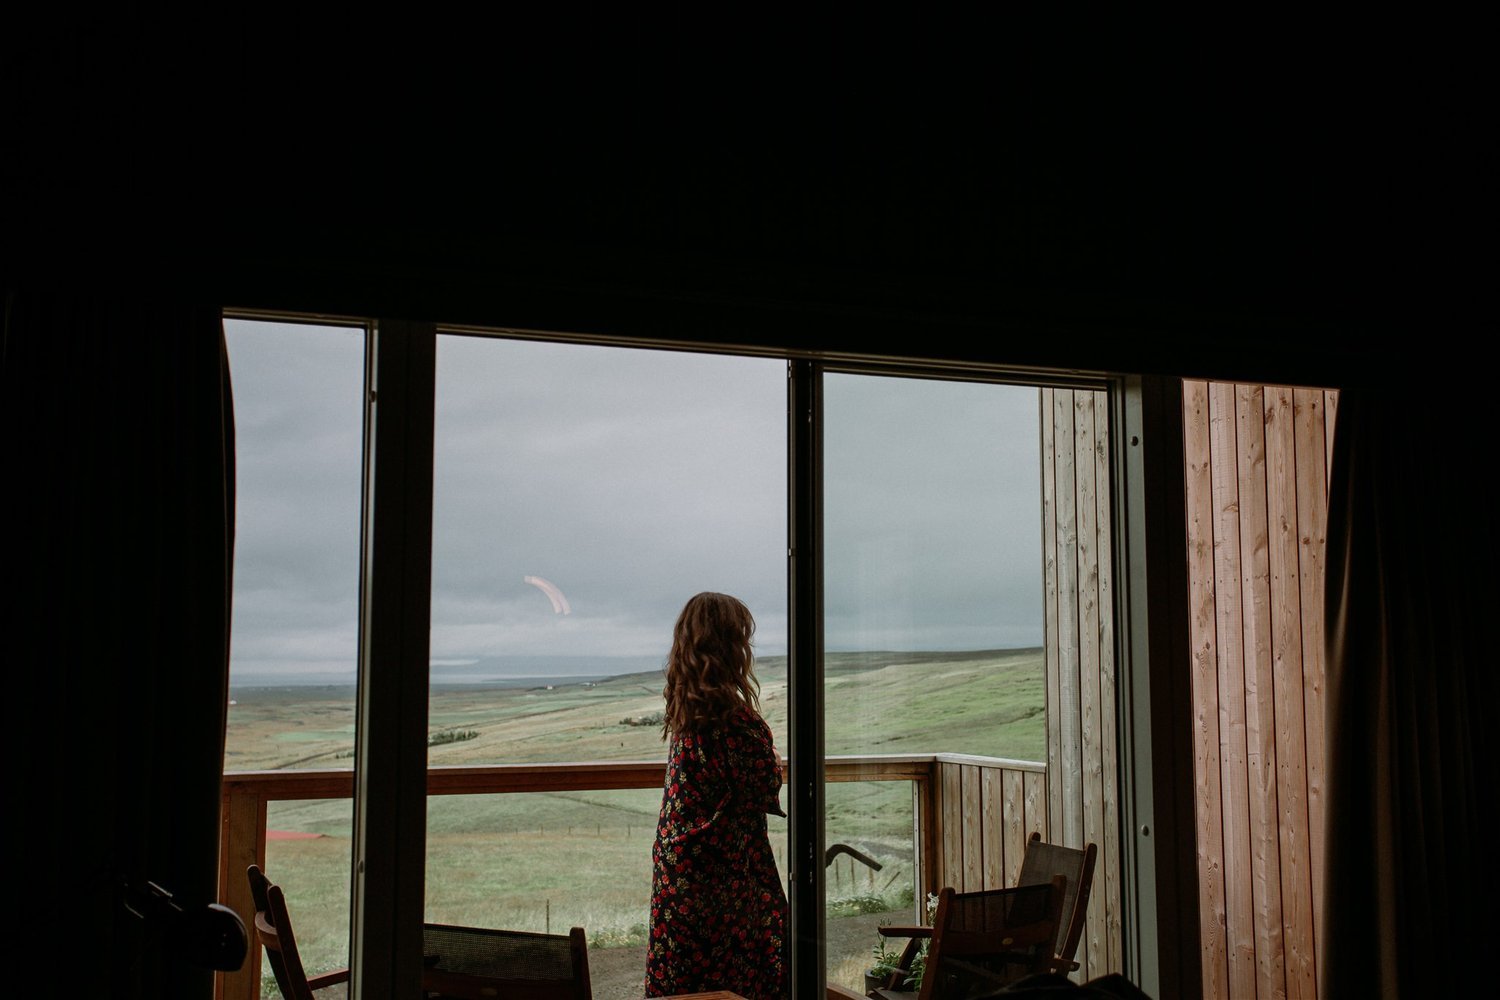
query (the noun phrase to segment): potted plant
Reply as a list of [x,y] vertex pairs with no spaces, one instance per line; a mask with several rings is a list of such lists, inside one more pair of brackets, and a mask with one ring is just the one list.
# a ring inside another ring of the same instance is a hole
[[[903,972],[904,976],[890,987],[902,991],[920,992],[929,942],[924,940],[919,944],[908,968],[903,970],[899,965],[903,949],[891,947],[891,939],[877,933],[877,943],[872,949],[873,964],[865,971],[866,994],[872,993],[875,989],[886,988],[892,973]],[[926,918],[929,925],[934,921],[938,900],[937,895],[929,893],[926,902]],[[883,922],[881,926],[888,926],[888,922]]]
[[901,949],[891,947],[891,939],[877,933],[877,943],[872,949],[872,963],[864,973],[866,993],[871,993],[877,989],[884,988],[893,973],[900,971],[899,961],[901,956]]
[[900,987],[914,992],[920,992],[925,968],[925,960],[928,948],[928,942],[923,941],[911,961],[907,976]]

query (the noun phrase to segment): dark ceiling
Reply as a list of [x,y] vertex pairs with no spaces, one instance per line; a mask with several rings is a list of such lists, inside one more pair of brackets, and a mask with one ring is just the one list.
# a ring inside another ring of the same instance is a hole
[[1437,349],[1473,337],[1471,301],[1480,265],[1455,237],[1485,216],[1470,183],[1480,172],[1469,88],[1479,72],[1427,25],[1277,18],[1193,21],[1139,13],[959,23],[862,13],[864,20],[734,26],[671,19],[668,33],[642,22],[421,28],[311,35],[260,17],[229,15],[187,36],[137,12],[108,22],[52,23],[6,41],[5,270],[8,282],[88,282],[138,294],[206,296],[219,304],[799,349],[985,359],[1020,364],[1338,384],[1463,367]]

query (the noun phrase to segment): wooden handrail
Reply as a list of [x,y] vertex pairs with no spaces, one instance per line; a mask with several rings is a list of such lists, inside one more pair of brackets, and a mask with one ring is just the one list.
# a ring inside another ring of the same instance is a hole
[[[599,790],[660,787],[665,775],[665,761],[626,761],[618,762],[572,762],[461,766],[433,766],[428,769],[428,794],[495,794],[517,792]],[[269,770],[225,772],[221,798],[226,802],[243,794],[274,801],[341,798],[353,795],[353,769],[339,770]],[[941,761],[985,764],[1019,770],[1042,770],[1045,766],[1037,763],[955,755],[916,754],[912,755],[829,756],[825,763],[825,780],[836,782],[882,780],[924,780],[930,778],[934,764]]]

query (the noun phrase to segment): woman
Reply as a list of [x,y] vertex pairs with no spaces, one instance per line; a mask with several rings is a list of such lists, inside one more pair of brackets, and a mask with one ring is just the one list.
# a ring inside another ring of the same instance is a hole
[[758,683],[753,673],[753,618],[744,603],[729,595],[707,592],[691,597],[678,618],[666,667],[664,739],[669,741],[668,765],[653,855],[653,880],[646,982],[647,997],[724,989],[754,1000],[781,1000],[788,995],[784,950],[787,902],[769,842],[766,813],[784,815],[777,798],[783,778],[771,731],[759,713]]

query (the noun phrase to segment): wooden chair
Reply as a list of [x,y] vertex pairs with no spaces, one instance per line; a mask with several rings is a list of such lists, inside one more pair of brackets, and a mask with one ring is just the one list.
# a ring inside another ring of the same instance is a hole
[[[963,1000],[990,995],[1018,979],[1048,970],[1057,935],[1066,888],[1066,877],[1058,874],[1047,883],[959,894],[951,886],[940,890],[921,986],[915,1000]],[[870,995],[881,1000],[911,1000],[911,993],[881,987]]]
[[[1049,883],[1054,875],[1063,875],[1067,882],[1053,952],[1044,970],[1065,975],[1080,968],[1074,956],[1083,931],[1097,856],[1097,844],[1090,843],[1083,848],[1070,848],[1042,841],[1039,832],[1033,832],[1029,838],[1016,883],[1017,887]],[[898,970],[890,975],[883,985],[885,989],[899,990],[910,974],[910,969],[923,943],[931,938],[931,928],[919,926],[882,926],[877,929],[882,936],[909,938],[898,963]]]
[[1067,889],[1062,910],[1062,923],[1059,928],[1059,939],[1047,970],[1065,975],[1080,968],[1074,957],[1085,923],[1097,856],[1097,845],[1091,842],[1083,848],[1071,848],[1043,842],[1039,832],[1034,831],[1029,838],[1016,885],[1032,885],[1047,881],[1055,874],[1063,874],[1067,880]]
[[[426,1000],[592,1000],[585,934],[582,928],[575,927],[567,934],[547,934],[426,923],[423,929],[424,968],[421,995]],[[258,865],[250,865],[247,872],[256,911],[254,925],[285,1000],[315,1000],[314,991],[350,982],[348,968],[307,977],[298,951],[282,888],[269,880]]]
[[460,1000],[485,1000],[498,997],[510,1000],[591,1000],[592,996],[585,931],[575,926],[566,935],[430,924],[423,925],[424,955],[428,964],[423,983],[430,996]]
[[259,866],[252,864],[246,870],[256,911],[254,920],[255,932],[265,951],[279,988],[285,1000],[315,1000],[314,992],[325,987],[349,983],[350,971],[346,968],[309,977],[305,973],[296,943],[282,890],[270,881]]

